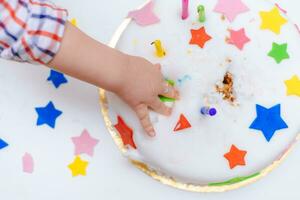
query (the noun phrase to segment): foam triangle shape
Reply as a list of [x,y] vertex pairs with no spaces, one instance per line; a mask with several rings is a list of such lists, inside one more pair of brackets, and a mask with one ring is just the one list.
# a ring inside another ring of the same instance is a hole
[[179,119],[174,129],[174,131],[178,131],[192,127],[191,126],[191,125],[184,115],[182,114],[181,114]]

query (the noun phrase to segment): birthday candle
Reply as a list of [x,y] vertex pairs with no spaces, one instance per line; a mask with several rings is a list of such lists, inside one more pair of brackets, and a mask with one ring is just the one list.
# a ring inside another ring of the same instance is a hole
[[163,48],[160,40],[156,40],[150,44],[153,45],[154,43],[156,51],[156,55],[159,57],[164,57],[166,54],[165,50]]
[[202,107],[200,111],[202,115],[211,116],[215,116],[217,114],[217,110],[215,108],[207,107]]
[[203,21],[204,23],[206,19],[205,12],[205,7],[203,5],[199,5],[197,8],[197,10],[199,17],[199,22],[203,23]]
[[188,10],[189,4],[189,0],[182,0],[182,20],[183,20],[187,19],[189,14]]

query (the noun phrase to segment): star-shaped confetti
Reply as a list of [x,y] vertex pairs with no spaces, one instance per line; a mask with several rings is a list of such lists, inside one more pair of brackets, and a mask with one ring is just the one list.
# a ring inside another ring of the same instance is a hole
[[46,124],[52,128],[55,128],[55,124],[57,117],[59,117],[62,113],[62,111],[56,109],[51,100],[45,107],[36,107],[35,109],[38,115],[37,123],[38,127],[40,125]]
[[192,127],[191,126],[191,125],[187,119],[183,114],[181,114],[177,123],[174,129],[175,132],[178,131]]
[[274,42],[272,45],[272,49],[271,50],[268,54],[268,56],[273,57],[277,64],[281,63],[284,59],[286,59],[290,58],[288,53],[287,50],[288,45],[287,43],[283,44],[278,44]]
[[197,45],[202,48],[204,48],[204,47],[206,43],[207,42],[212,39],[212,37],[206,33],[205,27],[201,27],[201,28],[197,30],[191,29],[191,33],[192,37],[189,43],[190,44]]
[[229,164],[231,170],[232,169],[239,165],[240,166],[244,166],[246,165],[245,160],[245,156],[247,153],[247,151],[242,150],[238,149],[235,145],[232,145],[230,151],[223,156],[228,160]]
[[1,139],[0,140],[0,150],[8,146],[8,143]]
[[74,163],[69,164],[68,167],[71,170],[73,178],[74,177],[80,175],[81,175],[85,176],[86,174],[86,169],[89,163],[88,162],[83,160],[78,156],[76,156],[76,157],[73,162]]
[[120,135],[123,142],[124,146],[126,146],[128,145],[135,149],[137,148],[134,142],[133,137],[133,131],[124,121],[121,116],[118,116],[117,119],[118,119],[118,123],[115,125],[113,126],[116,128]]
[[61,73],[54,70],[51,70],[50,73],[49,77],[47,79],[48,81],[52,81],[52,82],[55,87],[55,88],[59,88],[60,85],[68,82],[64,75],[64,74]]
[[269,142],[275,133],[277,131],[283,129],[288,128],[288,126],[282,118],[281,115],[281,105],[279,104],[268,109],[260,105],[256,105],[256,110],[257,116],[256,118],[250,126],[251,129],[260,130],[263,134],[267,141]]
[[287,23],[287,20],[285,18],[281,16],[280,11],[277,7],[275,7],[270,11],[261,11],[260,13],[261,21],[262,19],[261,28],[263,30],[269,30],[275,33],[276,34],[280,34],[282,26]]
[[217,4],[214,9],[214,11],[225,15],[227,19],[231,22],[234,21],[234,20],[238,15],[246,12],[250,10],[249,9],[242,1],[243,0],[219,0]]
[[129,12],[128,17],[129,17],[135,20],[135,22],[141,26],[145,26],[154,24],[159,22],[160,20],[155,14],[153,11],[154,3],[155,2],[151,1],[150,2],[146,4],[143,8]]
[[285,83],[287,90],[286,94],[289,96],[291,95],[295,95],[300,97],[300,81],[297,75],[294,75],[290,80],[286,80]]
[[249,42],[250,42],[250,40],[247,36],[245,32],[245,29],[243,28],[241,29],[236,31],[234,30],[229,30],[230,34],[230,36],[228,42],[230,44],[235,45],[238,49],[243,50],[245,44]]
[[74,154],[77,155],[84,153],[90,156],[93,156],[95,146],[98,144],[99,140],[95,139],[96,138],[91,137],[87,130],[83,130],[83,131],[80,136],[76,137],[72,137],[71,139],[75,146],[75,150]]

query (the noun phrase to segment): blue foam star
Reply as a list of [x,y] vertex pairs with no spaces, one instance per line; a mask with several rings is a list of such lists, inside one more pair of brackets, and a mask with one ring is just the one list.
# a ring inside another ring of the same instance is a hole
[[268,142],[270,141],[276,131],[279,130],[283,129],[288,128],[287,124],[285,122],[281,117],[280,111],[281,109],[281,105],[279,104],[268,109],[260,105],[256,105],[257,118],[256,116],[256,118],[250,126],[251,129],[260,130],[263,134]]
[[48,81],[52,81],[52,82],[56,89],[57,88],[60,86],[60,85],[68,82],[64,75],[64,74],[61,73],[54,70],[51,70],[50,73],[49,77],[47,79]]
[[54,105],[51,100],[46,106],[47,107],[36,107],[35,109],[38,115],[37,124],[36,124],[37,126],[41,125],[46,124],[53,128],[55,128],[55,124],[56,118],[62,114],[62,111],[58,110],[54,107]]
[[0,149],[2,149],[8,146],[8,145],[4,140],[0,139]]

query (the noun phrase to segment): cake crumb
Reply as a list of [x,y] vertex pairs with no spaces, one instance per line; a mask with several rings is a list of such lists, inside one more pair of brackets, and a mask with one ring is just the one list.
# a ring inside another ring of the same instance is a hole
[[232,63],[232,59],[228,58],[226,58],[226,62],[228,63]]
[[216,91],[221,94],[223,95],[223,99],[228,101],[229,102],[233,104],[234,103],[236,99],[233,93],[233,77],[231,73],[230,72],[226,72],[224,76],[224,78],[222,82],[223,85],[222,86],[216,85]]
[[221,18],[222,22],[223,21],[226,19],[225,15],[222,15]]

